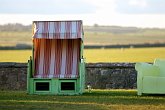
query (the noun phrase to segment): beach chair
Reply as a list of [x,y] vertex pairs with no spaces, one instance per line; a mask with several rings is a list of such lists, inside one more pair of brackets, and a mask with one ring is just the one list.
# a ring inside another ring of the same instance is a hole
[[163,59],[155,59],[154,64],[142,63],[136,63],[135,68],[136,69],[138,74],[137,75],[137,90],[138,95],[147,94],[165,94],[165,60]]
[[85,81],[85,65],[83,57],[83,51],[84,47],[83,40],[83,28],[81,19],[76,21],[34,21],[32,26],[33,34],[33,43],[32,56],[28,62],[27,83],[27,92],[30,94],[43,94],[64,95],[71,95],[82,94],[84,91],[85,85],[84,87]]

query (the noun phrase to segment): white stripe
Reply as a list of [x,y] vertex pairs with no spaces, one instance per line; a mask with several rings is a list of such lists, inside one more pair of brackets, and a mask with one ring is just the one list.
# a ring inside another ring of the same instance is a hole
[[36,37],[38,38],[42,38],[42,34],[38,33]]
[[50,61],[51,59],[50,66],[50,73],[48,74],[54,74],[55,64],[56,63],[55,58],[55,40],[52,40],[51,51],[51,57]]
[[74,46],[73,53],[73,57],[72,70],[72,75],[76,75],[76,71],[78,66],[77,67],[78,63],[77,65],[77,59],[78,55],[77,52],[77,48],[80,46],[77,45],[77,41],[79,40],[74,40]]
[[77,23],[76,22],[72,22],[72,32],[71,30],[72,36],[70,37],[76,38],[75,35],[76,32],[77,34]]
[[37,27],[38,33],[39,34],[43,32],[42,30],[43,28],[43,23],[41,22],[39,22],[37,26],[39,27]]
[[65,75],[61,74],[60,73],[60,78],[65,78]]
[[66,64],[66,40],[63,40],[62,54],[61,68],[61,73],[58,74],[64,75],[65,74]]
[[49,34],[49,38],[52,39],[53,39],[54,27],[55,29],[54,24],[53,22],[49,22],[48,25],[49,30],[48,28]]
[[54,25],[54,22],[49,22],[49,33],[54,33],[54,27],[55,29]]
[[48,77],[49,78],[53,78],[53,74],[49,74]]
[[40,57],[39,61],[40,59],[39,69],[40,70],[38,70],[40,75],[43,74],[43,70],[44,66],[43,67],[44,63],[43,60],[44,62],[44,42],[45,41],[41,40],[40,53]]
[[62,39],[64,39],[64,33],[66,33],[65,24],[66,26],[65,22],[61,22],[60,37]]

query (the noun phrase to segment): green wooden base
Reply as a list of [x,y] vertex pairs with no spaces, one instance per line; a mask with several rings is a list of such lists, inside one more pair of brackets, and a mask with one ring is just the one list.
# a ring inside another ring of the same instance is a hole
[[37,94],[60,95],[75,95],[82,94],[84,92],[85,88],[85,64],[83,58],[79,64],[79,72],[80,76],[77,78],[62,79],[60,78],[33,78],[32,75],[34,72],[32,64],[33,64],[31,57],[30,56],[30,60],[28,60],[27,79],[27,92],[30,94]]
[[84,90],[83,86],[79,84],[81,83],[80,82],[79,78],[77,79],[61,79],[49,78],[51,79],[47,78],[30,78],[28,83],[29,87],[28,85],[28,90],[27,90],[29,94],[45,94],[52,95],[50,94],[55,95],[75,95],[82,94]]

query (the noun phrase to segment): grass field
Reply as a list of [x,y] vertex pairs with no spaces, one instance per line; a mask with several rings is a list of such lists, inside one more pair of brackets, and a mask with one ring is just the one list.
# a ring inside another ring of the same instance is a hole
[[0,91],[0,109],[3,110],[18,110],[22,109],[27,110],[27,109],[31,110],[164,110],[165,108],[165,96],[148,96],[137,96],[136,91],[137,90],[93,90],[92,93],[87,93],[87,92],[82,95],[78,96],[61,96],[41,95],[27,95],[25,91]]
[[32,51],[30,50],[0,50],[0,62],[27,62],[30,57],[32,53]]
[[125,44],[137,44],[154,43],[164,43],[165,41],[165,32],[157,32],[159,33],[147,32],[135,33],[117,34],[102,32],[95,33],[93,32],[88,32],[83,36],[85,36],[84,39],[85,44],[91,45],[90,44],[106,45],[110,45],[114,44],[112,45]]
[[[165,58],[165,48],[129,48],[127,49],[85,49],[84,51],[84,55],[86,59],[86,62],[94,62],[92,63],[99,62],[153,62],[155,58]],[[0,62],[27,62],[28,59],[31,54],[31,50],[0,50]]]
[[[163,31],[143,31],[145,32],[133,33],[118,33],[116,34],[108,32],[85,32],[84,39],[84,43],[90,45],[108,45],[129,44],[137,44],[154,43],[164,43],[165,41],[165,32]],[[32,44],[32,35],[31,31],[19,32],[18,32],[2,31],[4,32],[0,32],[0,46],[14,46],[18,44]]]
[[14,46],[18,44],[32,44],[31,35],[32,37],[31,32],[0,32],[0,40],[1,38],[0,42],[0,46]]
[[84,54],[86,58],[86,61],[89,62],[153,62],[155,58],[165,58],[165,48],[129,48],[127,49],[99,49],[101,50],[97,49],[93,49],[85,50],[85,54]]

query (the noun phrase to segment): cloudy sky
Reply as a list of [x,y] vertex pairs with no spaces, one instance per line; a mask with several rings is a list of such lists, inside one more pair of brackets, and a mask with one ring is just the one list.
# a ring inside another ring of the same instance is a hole
[[83,20],[85,26],[86,25],[91,25],[95,24],[104,25],[111,25],[126,26],[147,27],[156,27],[165,28],[165,0],[0,0],[0,24],[13,23],[21,23],[26,25],[31,24],[33,20],[74,20],[79,19]]

